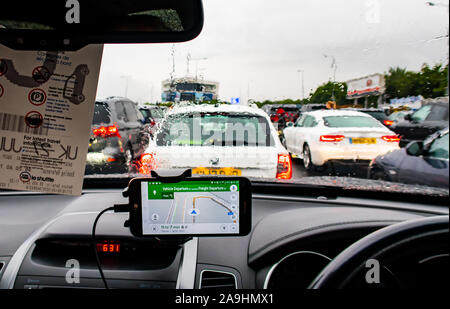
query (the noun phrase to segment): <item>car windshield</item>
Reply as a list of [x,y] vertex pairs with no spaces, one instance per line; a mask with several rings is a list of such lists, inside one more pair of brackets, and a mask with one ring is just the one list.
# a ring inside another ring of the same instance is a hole
[[260,116],[245,115],[222,113],[182,114],[170,115],[162,125],[161,133],[157,140],[157,145],[162,146],[263,146],[269,146],[274,144],[273,140],[268,132],[270,132],[269,124],[265,118]]
[[448,133],[443,136],[438,138],[432,143],[428,152],[431,157],[439,158],[444,159],[449,159],[449,135]]
[[[377,1],[335,0],[306,1],[284,0],[276,1],[230,0],[225,3],[203,1],[205,21],[202,33],[192,41],[174,44],[106,44],[104,48],[86,165],[85,179],[107,174],[114,178],[133,177],[149,170],[166,171],[191,169],[196,177],[199,169],[204,174],[239,175],[257,181],[272,183],[310,183],[354,188],[389,190],[404,192],[418,192],[421,186],[433,187],[448,194],[448,176],[438,185],[431,180],[438,169],[416,170],[414,175],[403,176],[415,166],[427,166],[423,156],[415,157],[422,162],[392,165],[384,162],[388,153],[399,157],[395,162],[406,162],[404,148],[414,141],[422,142],[448,126],[448,8],[420,0]],[[303,116],[321,112],[321,117],[307,118]],[[442,147],[433,152],[439,157],[443,157]],[[150,156],[152,164],[143,169]],[[255,158],[246,160],[250,153]]]
[[384,112],[380,111],[367,111],[369,112],[365,112],[370,115],[376,119],[379,120],[383,120],[388,118],[386,114]]
[[414,121],[419,122],[424,121],[428,117],[431,112],[431,105],[428,105],[421,108],[412,115],[411,117]]
[[155,119],[163,118],[164,114],[164,112],[162,110],[158,109],[151,109],[149,110],[144,110],[147,114],[147,116],[149,116]]
[[382,127],[382,124],[375,119],[369,117],[359,116],[329,116],[323,118],[325,126],[332,128],[352,128],[350,127],[359,128],[377,128]]

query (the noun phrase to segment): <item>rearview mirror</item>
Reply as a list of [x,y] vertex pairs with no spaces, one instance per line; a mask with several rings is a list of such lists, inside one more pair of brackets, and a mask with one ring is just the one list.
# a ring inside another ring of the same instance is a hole
[[414,156],[418,156],[423,155],[424,151],[423,142],[413,141],[406,146],[406,151],[408,155]]
[[99,0],[29,1],[14,0],[0,10],[0,43],[14,49],[25,50],[77,50],[89,44],[120,43],[157,43],[180,42],[191,40],[199,34],[203,26],[203,9],[201,0],[160,0],[140,1],[118,0],[114,1],[106,0]]

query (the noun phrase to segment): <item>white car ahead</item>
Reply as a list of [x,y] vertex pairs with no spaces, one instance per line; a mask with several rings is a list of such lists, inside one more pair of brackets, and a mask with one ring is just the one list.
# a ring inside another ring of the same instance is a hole
[[288,126],[283,132],[287,150],[292,154],[297,156],[303,160],[304,167],[309,170],[322,166],[331,160],[353,160],[369,161],[378,156],[394,150],[399,149],[399,137],[370,115],[361,112],[353,111],[326,110],[304,113],[295,124]]
[[166,117],[162,122],[154,138],[140,160],[140,173],[150,173],[151,170],[180,168],[179,169],[191,168],[193,174],[208,175],[219,175],[240,176],[256,178],[283,179],[289,179],[293,176],[290,155],[280,142],[278,135],[267,114],[261,110],[252,107],[231,105],[193,105],[182,107],[176,107],[167,113]]

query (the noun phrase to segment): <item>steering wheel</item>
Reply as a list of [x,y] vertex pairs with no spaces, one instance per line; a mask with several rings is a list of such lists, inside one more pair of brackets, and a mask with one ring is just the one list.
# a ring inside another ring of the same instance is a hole
[[435,216],[407,221],[391,225],[376,231],[370,234],[356,242],[342,252],[333,260],[328,264],[309,286],[310,289],[333,288],[343,288],[348,287],[353,282],[360,279],[362,273],[368,274],[367,261],[382,261],[383,259],[394,258],[398,255],[406,256],[412,252],[428,248],[437,244],[439,248],[445,250],[448,259],[448,248],[449,216]]

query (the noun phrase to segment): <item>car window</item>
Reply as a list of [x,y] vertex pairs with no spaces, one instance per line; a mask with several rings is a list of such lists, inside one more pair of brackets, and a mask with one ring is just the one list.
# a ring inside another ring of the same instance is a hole
[[300,117],[296,123],[296,125],[294,126],[298,127],[302,127],[304,126],[304,122],[307,116],[304,115]]
[[139,120],[137,111],[134,105],[134,103],[128,102],[123,102],[127,119],[131,122],[136,122]]
[[146,117],[146,118],[151,116],[150,113],[151,112],[147,109],[140,109],[141,114],[145,117]]
[[121,121],[128,121],[128,119],[126,115],[124,106],[122,102],[115,102],[115,108],[117,116],[117,119]]
[[314,117],[312,116],[307,116],[303,124],[304,127],[314,127],[318,124],[317,123]]
[[162,118],[164,116],[164,112],[162,110],[158,109],[154,108],[156,109],[151,109],[150,112],[152,118],[157,119]]
[[158,144],[168,146],[271,146],[275,144],[270,133],[270,128],[266,119],[260,116],[224,114],[178,114],[169,116],[163,125],[163,133],[158,138]]
[[431,105],[428,105],[424,106],[415,112],[411,117],[412,120],[417,122],[421,122],[424,121],[428,117],[431,112],[432,107]]
[[434,105],[431,110],[429,114],[426,119],[426,120],[431,121],[437,121],[448,120],[448,107],[447,107],[440,105]]
[[111,116],[110,111],[108,105],[104,103],[100,103],[96,102],[95,105],[94,109],[93,124],[97,125],[98,124],[109,124],[111,121]]
[[372,128],[383,127],[383,125],[375,119],[370,117],[358,116],[328,116],[324,118],[324,122],[325,126],[335,128],[358,127],[370,127]]
[[[267,137],[280,146],[274,153],[292,155],[292,180],[297,181],[314,177],[368,178],[369,164],[372,160],[403,148],[412,140],[423,141],[438,130],[445,128],[445,122],[429,128],[427,120],[448,120],[448,112],[441,109],[448,98],[448,48],[446,36],[447,9],[418,0],[372,1],[325,0],[315,1],[282,0],[278,1],[228,0],[225,8],[217,1],[203,1],[205,12],[204,32],[191,42],[180,43],[105,45],[98,85],[99,102],[110,98],[111,122],[118,122],[119,128],[144,116],[149,125],[142,127],[150,141],[133,146],[135,162],[138,166],[143,153],[151,153],[163,171],[180,167],[193,169],[210,164],[210,150],[186,157],[187,153],[181,150],[168,160],[165,145],[204,146],[230,144],[234,146],[265,145],[239,136],[248,132],[244,128],[233,138],[219,136],[228,129],[226,122],[236,123],[238,115],[247,114],[241,122],[260,132],[257,117],[263,115],[274,131],[265,130]],[[277,165],[277,155],[255,159],[256,168],[242,168],[242,177],[263,178],[267,181],[276,180],[277,171],[265,168]],[[97,158],[103,158],[105,174],[110,166],[123,161],[123,154],[119,146],[113,149],[105,147],[87,164],[98,165]],[[325,137],[322,143],[309,142],[312,167],[302,160],[302,147],[295,144],[303,130]],[[182,138],[169,132],[176,124],[188,126],[190,132],[203,129],[203,136]],[[229,161],[221,160],[216,168],[234,168],[242,163],[243,152],[236,151]],[[341,147],[349,138],[358,149],[346,149],[341,153],[330,151],[324,157],[318,147]],[[142,110],[134,117],[130,106],[114,106],[119,102],[137,102]],[[211,114],[195,125],[188,113]],[[377,150],[362,154],[357,152],[373,142]],[[412,126],[402,120],[406,113],[417,122]],[[332,128],[351,128],[351,133],[342,134]],[[111,150],[116,153],[118,160],[107,160]],[[175,121],[175,114],[183,114],[186,119]],[[295,130],[285,129],[293,123]],[[216,108],[218,115],[209,113]],[[130,175],[137,172],[129,168]],[[188,151],[200,150],[193,147]]]
[[370,112],[365,112],[368,114],[378,120],[382,120],[387,119],[387,117],[385,113],[380,111],[376,111],[372,112],[368,111]]
[[449,134],[445,134],[444,136],[438,138],[432,143],[428,152],[428,155],[431,157],[445,159],[449,159]]
[[314,119],[310,116],[306,116],[306,117],[303,123],[303,127],[311,127],[313,123]]
[[404,118],[407,113],[403,112],[395,112],[388,116],[388,119],[391,120],[395,121],[398,120],[404,119]]

